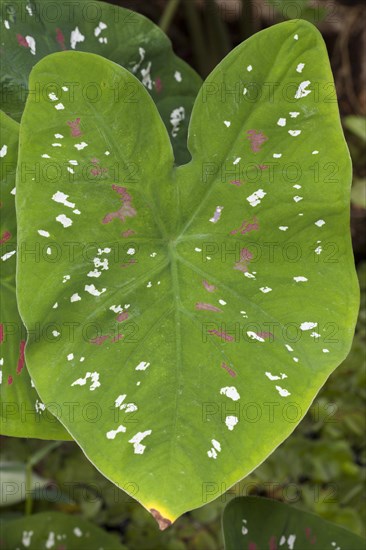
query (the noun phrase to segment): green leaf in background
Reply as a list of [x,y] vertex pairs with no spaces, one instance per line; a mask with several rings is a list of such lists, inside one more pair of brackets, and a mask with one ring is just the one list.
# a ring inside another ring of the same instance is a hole
[[[97,53],[127,68],[142,82],[154,100],[168,131],[178,163],[186,162],[190,159],[186,146],[188,125],[193,104],[202,82],[194,70],[174,54],[168,37],[152,22],[138,13],[102,2],[83,0],[72,0],[57,3],[49,0],[30,1],[26,0],[2,0],[1,9],[2,22],[1,85],[2,109],[16,120],[20,120],[28,90],[28,76],[33,66],[47,54],[67,50]],[[87,100],[96,101],[101,91],[97,86],[98,76],[91,70],[88,86],[83,91]],[[133,99],[135,92],[134,86],[124,92]],[[70,87],[77,86],[77,80]],[[37,93],[37,87],[30,91]]]
[[1,425],[0,430],[3,435],[23,437],[38,437],[44,439],[70,439],[69,434],[51,413],[46,410],[32,383],[25,364],[24,351],[26,339],[26,331],[18,312],[15,290],[16,250],[17,246],[16,237],[17,230],[15,208],[15,176],[17,161],[19,125],[0,111],[1,135],[0,156],[1,226],[0,230],[1,248],[0,258],[1,274],[0,300],[1,304],[0,333],[0,374],[2,382],[0,386],[1,399],[0,410]]
[[29,550],[37,550],[55,548],[66,550],[84,550],[86,547],[89,550],[126,550],[125,546],[121,545],[116,537],[107,533],[100,528],[85,520],[79,517],[56,512],[47,512],[24,517],[18,519],[5,522],[4,520],[1,525],[1,548],[5,550],[13,550],[16,548],[29,548]]
[[366,208],[366,178],[358,178],[354,180],[351,191],[351,198],[352,204],[360,208]]
[[360,116],[350,115],[343,118],[344,127],[360,139],[364,143],[366,143],[366,117]]
[[[103,474],[129,493],[129,482],[139,489],[133,494],[165,528],[181,514],[206,503],[257,467],[294,429],[331,372],[349,352],[358,308],[358,292],[349,233],[350,160],[342,132],[336,103],[327,102],[332,77],[324,44],[316,28],[303,21],[292,21],[262,31],[234,50],[210,75],[200,91],[193,110],[188,142],[193,161],[175,169],[168,135],[150,96],[129,72],[100,57],[84,53],[57,53],[42,60],[31,73],[30,86],[38,85],[49,93],[29,97],[21,123],[17,202],[20,246],[35,247],[39,252],[36,258],[18,254],[18,301],[29,335],[26,353],[28,367],[44,402],[58,401],[62,410],[62,421],[89,458]],[[94,72],[104,93],[97,103],[88,102],[80,92]],[[110,83],[122,90],[135,84],[137,101],[131,103],[124,94],[115,103]],[[39,323],[43,334],[56,329],[54,338],[35,339],[31,328]],[[79,118],[80,136],[70,135],[68,122]],[[75,81],[80,84],[71,101],[67,83]],[[132,175],[128,169],[132,162],[137,168]]]
[[267,548],[274,550],[281,547],[293,550],[365,550],[365,540],[351,532],[344,529],[317,516],[280,502],[268,499],[255,497],[241,497],[231,500],[224,510],[223,521],[223,526],[225,542],[225,550],[263,550]]

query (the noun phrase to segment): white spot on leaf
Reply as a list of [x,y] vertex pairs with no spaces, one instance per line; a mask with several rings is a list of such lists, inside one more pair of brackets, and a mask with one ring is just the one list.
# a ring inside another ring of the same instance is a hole
[[144,361],[140,362],[136,367],[135,370],[140,370],[145,371],[150,365],[150,363],[149,362],[145,362]]
[[279,393],[281,397],[286,397],[291,395],[291,394],[288,390],[281,387],[277,385],[276,384],[276,388]]
[[122,425],[121,425],[115,430],[111,430],[105,434],[108,439],[114,439],[118,433],[122,433],[126,432],[126,427]]
[[52,200],[53,200],[58,203],[63,204],[63,205],[71,208],[75,208],[75,204],[67,200],[69,196],[60,191],[58,191],[52,196]]
[[306,88],[310,85],[310,81],[308,80],[306,81],[301,82],[296,92],[294,97],[295,99],[299,99],[305,97],[311,93],[311,90],[307,90]]
[[63,214],[61,214],[56,217],[56,220],[60,223],[66,228],[71,226],[73,222],[72,221],[72,220],[65,215]]
[[276,375],[273,375],[269,372],[265,372],[265,374],[271,381],[283,379],[287,378],[287,375],[283,373],[280,373],[280,376]]
[[300,329],[303,331],[311,330],[312,329],[316,327],[317,327],[318,323],[316,322],[303,322],[302,324],[301,322]]
[[261,342],[265,342],[264,338],[261,337],[256,334],[255,332],[251,331],[247,331],[247,336],[253,340],[255,340]]
[[137,454],[143,454],[146,447],[146,446],[141,444],[141,441],[146,437],[152,433],[152,430],[147,430],[143,432],[139,432],[132,437],[129,441],[129,443],[132,443],[134,447],[134,453]]
[[15,250],[8,252],[1,256],[1,260],[3,261],[7,261],[10,258],[15,254],[16,254],[16,250]]
[[252,194],[253,195],[248,196],[246,200],[247,200],[252,207],[254,207],[261,203],[261,200],[267,193],[262,190],[264,189],[259,189]]
[[260,290],[262,293],[268,293],[272,291],[272,288],[268,287],[261,287]]
[[234,386],[228,386],[220,389],[220,394],[225,396],[233,400],[234,401],[236,401],[240,399],[240,396],[237,390]]
[[81,150],[88,146],[88,144],[84,142],[80,142],[82,143],[76,144],[74,146],[77,150]]
[[227,427],[230,431],[232,431],[238,422],[238,418],[236,416],[230,415],[228,416],[226,416],[225,423]]
[[96,288],[94,284],[90,284],[92,285],[85,285],[84,290],[90,294],[94,296],[99,296],[105,292],[106,290],[106,288],[104,288],[100,291]]
[[71,49],[75,49],[77,43],[83,42],[85,40],[85,36],[80,32],[78,27],[77,27],[71,32],[70,39],[70,43]]
[[100,382],[99,381],[99,373],[97,372],[87,372],[84,378],[80,378],[74,381],[71,385],[71,386],[75,386],[77,385],[82,386],[86,385],[87,381],[90,377],[91,380],[91,384],[89,388],[91,390],[89,391],[93,391],[97,388],[101,386]]

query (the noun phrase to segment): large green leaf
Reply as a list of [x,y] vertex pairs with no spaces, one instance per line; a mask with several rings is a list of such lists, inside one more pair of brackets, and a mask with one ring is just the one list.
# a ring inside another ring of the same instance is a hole
[[364,550],[366,541],[353,533],[344,529],[317,516],[280,502],[264,498],[252,497],[242,497],[234,499],[226,506],[223,517],[223,526],[225,542],[225,550],[262,550],[266,549],[273,550],[280,548],[295,550],[347,550]]
[[[153,98],[168,130],[177,161],[181,163],[190,160],[186,146],[188,124],[193,104],[202,82],[199,76],[182,60],[174,55],[169,39],[154,23],[138,13],[102,2],[86,0],[70,0],[56,3],[52,0],[1,0],[1,14],[2,18],[1,83],[2,109],[16,120],[20,120],[28,90],[28,77],[33,65],[49,53],[66,50],[85,51],[99,54],[125,67],[138,77]],[[98,75],[92,70],[83,93],[93,101],[100,93]],[[134,99],[136,91],[132,82],[130,88],[124,91],[126,96]],[[37,84],[32,93],[38,94]],[[70,95],[74,88],[71,82]],[[77,86],[77,79],[73,84]]]
[[24,517],[14,520],[1,523],[1,548],[5,550],[13,550],[16,548],[29,548],[29,550],[37,550],[55,548],[59,550],[83,550],[87,548],[91,550],[122,550],[127,548],[119,543],[118,539],[89,522],[79,517],[56,512],[47,512]]
[[[349,351],[358,308],[358,294],[349,233],[350,160],[342,132],[336,103],[327,101],[332,78],[325,47],[318,30],[304,21],[286,22],[259,33],[235,49],[207,79],[196,101],[189,130],[189,146],[193,161],[175,169],[169,139],[153,102],[142,86],[138,87],[137,103],[114,102],[109,82],[123,88],[136,83],[134,76],[112,63],[92,54],[60,53],[45,58],[32,70],[30,83],[50,92],[38,101],[29,96],[21,124],[17,203],[20,244],[39,249],[38,258],[18,256],[18,302],[27,330],[38,322],[46,333],[54,327],[61,334],[37,342],[30,330],[26,351],[28,366],[43,400],[60,402],[63,423],[99,470],[123,488],[132,480],[140,488],[134,495],[158,520],[162,529],[184,512],[213,499],[212,484],[221,492],[254,469],[293,431],[324,381]],[[104,91],[98,103],[89,103],[77,91],[73,101],[50,90],[50,81],[60,88],[70,81],[87,82],[92,69]],[[74,138],[67,132],[68,121],[80,116],[82,136]],[[139,169],[132,175],[127,169],[132,161]],[[329,184],[329,166],[338,171]],[[32,179],[32,170],[40,166],[37,181]],[[64,402],[78,403],[72,410]]]
[[[24,348],[26,340],[26,331],[18,312],[15,290],[16,250],[17,246],[16,237],[15,190],[15,176],[17,160],[18,146],[19,125],[0,111],[1,135],[0,156],[1,227],[0,231],[1,249],[0,257],[1,275],[0,298],[1,307],[0,326],[0,374],[2,381],[0,386],[1,402],[0,412],[1,420],[1,434],[22,437],[37,437],[47,439],[71,439],[69,434],[50,411],[46,410],[37,393],[31,380],[26,367],[24,357]],[[54,408],[54,413],[60,412]]]

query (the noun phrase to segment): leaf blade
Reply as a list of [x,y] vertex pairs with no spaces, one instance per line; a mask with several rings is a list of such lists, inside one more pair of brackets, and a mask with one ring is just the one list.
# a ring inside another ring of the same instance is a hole
[[[275,546],[287,543],[295,550],[299,548],[305,550],[317,547],[321,548],[332,547],[337,548],[348,547],[356,550],[364,548],[365,540],[349,531],[335,524],[329,522],[315,515],[280,502],[265,498],[251,497],[240,497],[234,499],[226,506],[223,517],[223,525],[226,550],[234,550],[238,548],[263,548],[267,545]],[[262,518],[266,518],[265,523]]]
[[[79,153],[83,161],[103,157],[106,137],[101,119],[105,116],[112,129],[111,139],[120,145],[113,153],[123,165],[136,156],[140,172],[134,183],[123,176],[122,208],[132,207],[136,215],[105,220],[106,213],[117,212],[119,198],[109,175],[86,186],[86,176],[78,171],[75,183],[64,177],[51,185],[29,186],[23,183],[17,205],[22,239],[33,243],[40,223],[39,208],[29,208],[32,194],[47,213],[42,219],[58,243],[81,239],[96,242],[88,259],[79,254],[73,263],[64,256],[51,272],[45,260],[35,269],[30,263],[21,265],[18,292],[23,318],[44,323],[68,317],[71,322],[94,318],[101,328],[99,335],[88,340],[78,334],[77,347],[63,338],[57,345],[29,341],[26,354],[32,374],[38,380],[40,395],[57,398],[51,374],[40,367],[46,349],[57,371],[64,396],[76,395],[86,407],[92,391],[103,396],[103,415],[98,420],[98,432],[77,412],[77,421],[63,420],[90,460],[116,483],[125,487],[126,475],[140,486],[136,497],[165,526],[181,514],[218,495],[206,494],[211,483],[222,492],[256,467],[293,431],[329,375],[349,350],[357,311],[357,287],[350,244],[348,218],[350,166],[336,107],[320,101],[307,121],[309,94],[294,98],[306,77],[297,73],[292,82],[292,101],[284,97],[270,114],[271,105],[259,98],[257,109],[250,109],[250,127],[235,101],[220,105],[221,85],[216,85],[210,101],[203,102],[203,89],[196,102],[190,128],[190,149],[193,161],[174,170],[167,136],[151,100],[138,85],[139,105],[111,105],[107,92],[95,109],[102,116],[87,116],[89,107],[79,95],[72,104],[65,102],[65,112],[52,108],[52,99],[36,104],[29,98],[22,122],[22,160],[31,163],[45,153],[54,154],[62,165],[75,145],[70,135],[56,154],[51,151],[51,133],[65,128],[70,112],[81,119],[86,146]],[[297,68],[299,62],[309,63],[312,77],[326,83],[331,77],[324,47],[312,25],[300,21],[284,23],[260,33],[231,53],[208,79],[208,83],[240,83],[242,72],[262,84],[274,68],[272,52],[277,52],[278,78],[288,85],[288,72]],[[232,164],[240,156],[252,167],[288,150],[288,159],[305,165],[301,211],[292,184],[285,186],[276,171],[278,185],[261,179],[264,196],[255,193],[259,187],[257,181],[231,183],[215,172],[205,181],[201,163]],[[82,83],[88,82],[91,65],[98,64],[101,79],[135,83],[134,78],[122,69],[89,54],[73,54],[79,64],[63,63],[69,54],[56,54],[39,63],[30,77],[46,85],[57,59],[59,85],[77,74]],[[305,133],[313,131],[326,114],[330,120],[319,134],[323,141],[329,137],[333,147],[325,150],[326,162],[339,157],[340,180],[331,187],[336,203],[324,199],[322,188],[310,180],[306,163],[313,153]],[[260,252],[268,240],[286,245],[286,214],[292,223],[289,233],[298,240],[302,253],[296,262],[270,261],[263,256],[253,260],[255,245]],[[61,228],[52,198],[57,191],[79,207],[85,194],[81,218],[71,215],[73,225]],[[277,123],[284,108],[291,113],[296,99],[301,103],[305,121],[289,129],[302,131],[294,136]],[[123,316],[121,333],[126,320],[137,323],[138,338],[130,348],[116,330],[112,313]],[[37,288],[37,273],[48,277],[45,298],[36,311],[25,299],[28,288]],[[339,248],[339,262],[328,263],[315,251],[320,234],[324,245],[333,238]],[[108,270],[101,269],[92,289],[84,293],[88,272],[107,259]],[[259,77],[253,59],[255,51],[266,52],[270,44],[271,55],[262,58]],[[39,120],[40,145],[30,150],[35,119]],[[137,407],[136,426],[128,425],[127,402]],[[338,342],[327,342],[332,328],[327,325],[335,320],[339,326]],[[301,58],[292,46],[295,34],[304,39]],[[110,244],[123,242],[124,257],[114,256]],[[148,121],[140,143],[137,137],[142,114]],[[80,365],[80,355],[88,360],[88,370]],[[257,140],[264,128],[274,133]],[[224,132],[234,128],[235,136],[229,140]],[[75,302],[69,300],[75,293],[82,299]],[[199,458],[196,464],[192,457],[193,447]],[[324,214],[327,223],[316,224]],[[311,64],[316,55],[322,63]],[[54,310],[53,301],[63,306]],[[277,208],[270,208],[269,196]]]
[[1,273],[2,277],[1,292],[1,374],[2,378],[1,391],[1,433],[4,435],[22,437],[38,437],[44,439],[61,439],[70,440],[70,435],[63,428],[52,414],[46,410],[37,393],[28,373],[24,360],[24,347],[26,339],[26,331],[19,314],[17,306],[15,287],[16,258],[17,246],[17,233],[15,207],[15,176],[17,160],[18,146],[19,125],[1,111],[0,116],[2,131],[2,141],[1,146],[3,154],[0,161],[1,179],[1,204],[3,208],[1,226]]

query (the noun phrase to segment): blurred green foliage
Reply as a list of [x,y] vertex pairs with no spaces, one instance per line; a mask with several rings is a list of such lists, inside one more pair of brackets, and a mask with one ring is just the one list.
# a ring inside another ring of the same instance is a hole
[[365,159],[366,147],[366,117],[353,115],[343,117],[342,122],[346,132],[347,142],[349,147],[353,165],[354,174],[351,195],[351,201],[354,206],[365,209],[366,207],[366,163]]

